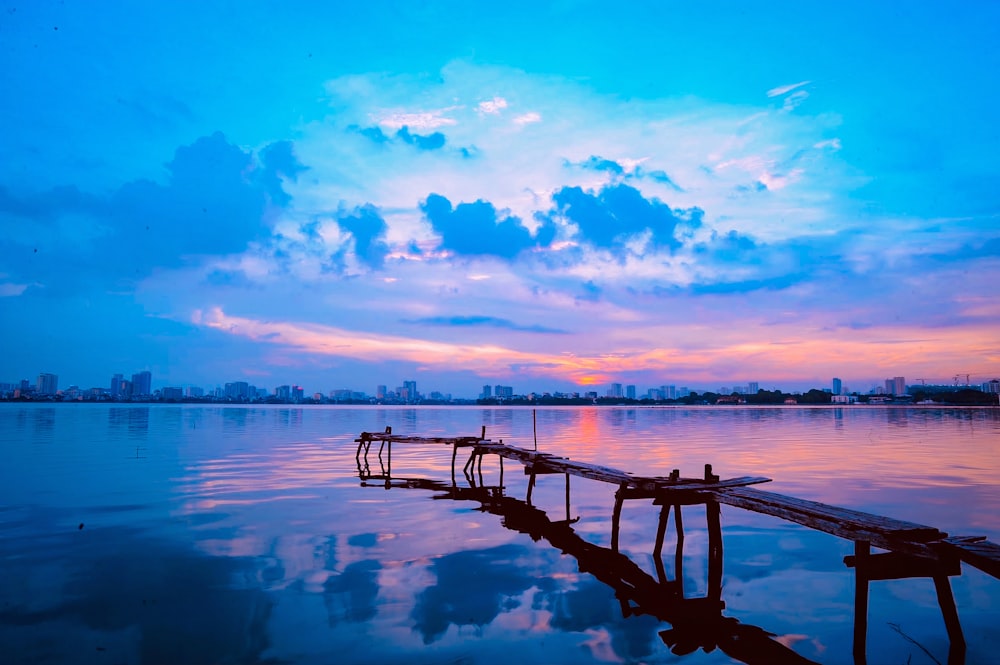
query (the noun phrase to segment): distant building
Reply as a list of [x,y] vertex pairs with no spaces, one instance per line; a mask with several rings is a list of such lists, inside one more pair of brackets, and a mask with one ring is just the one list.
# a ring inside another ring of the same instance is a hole
[[1000,394],[1000,380],[994,378],[993,380],[983,383],[981,387],[982,392],[996,394]]
[[378,385],[376,389],[376,399],[385,399],[387,394],[387,385]]
[[194,398],[199,398],[204,396],[204,389],[197,387],[190,386],[186,390],[186,396]]
[[183,389],[179,387],[164,387],[161,392],[162,399],[183,399]]
[[132,375],[132,396],[148,396],[152,394],[151,383],[151,372],[147,371],[143,371]]
[[53,374],[45,373],[40,373],[36,383],[36,392],[45,395],[55,395],[58,390],[58,376]]
[[513,387],[500,385],[499,384],[494,387],[494,394],[496,398],[501,399],[508,399],[513,397]]
[[891,395],[902,395],[906,394],[905,378],[901,376],[898,376],[891,379],[885,379],[885,393]]
[[419,399],[419,394],[417,390],[417,382],[412,380],[403,382],[403,395],[405,395],[404,399],[412,401],[415,401]]
[[608,391],[608,396],[610,397],[619,398],[623,397],[623,387],[621,383],[612,383]]
[[226,398],[231,399],[247,399],[250,395],[250,387],[247,382],[237,381],[238,382],[226,383],[224,389]]
[[626,386],[626,392],[625,394],[628,399],[636,399],[636,386],[631,384]]
[[759,382],[749,382],[747,388],[747,394],[752,395],[756,395],[759,391]]
[[291,386],[287,385],[282,385],[275,388],[274,395],[277,399],[282,400],[291,400]]
[[832,395],[841,395],[843,391],[842,388],[842,382],[840,378],[832,378]]
[[492,387],[488,384],[483,386],[482,391],[480,395],[481,398],[486,399],[490,398],[492,395]]
[[122,396],[122,392],[123,374],[114,374],[111,381],[110,390],[110,397],[115,398]]

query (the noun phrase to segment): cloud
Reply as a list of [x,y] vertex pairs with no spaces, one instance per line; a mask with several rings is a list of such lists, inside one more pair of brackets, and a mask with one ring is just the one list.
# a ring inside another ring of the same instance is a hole
[[445,144],[445,135],[437,131],[427,136],[410,133],[409,128],[405,125],[397,131],[396,136],[406,143],[414,146],[421,150],[434,150],[442,148]]
[[647,199],[637,189],[625,184],[608,185],[596,192],[585,192],[581,187],[565,187],[554,193],[552,198],[558,214],[578,226],[582,239],[599,247],[624,250],[629,237],[645,233],[649,233],[654,249],[664,248],[669,251],[678,248],[681,244],[674,234],[678,223],[697,227],[703,215],[702,211],[695,209],[687,211],[674,210],[655,198]]
[[437,194],[430,194],[420,207],[435,231],[441,238],[441,247],[462,256],[490,255],[511,259],[535,244],[531,234],[518,218],[510,216],[499,217],[496,209],[491,203],[481,200],[471,203],[461,203],[454,209],[448,199]]
[[[279,347],[308,357],[337,356],[359,361],[410,362],[428,370],[469,371],[482,377],[529,378],[589,385],[609,382],[614,378],[654,382],[665,374],[715,381],[731,376],[732,368],[738,366],[745,375],[771,376],[776,380],[801,376],[804,367],[810,376],[843,375],[869,376],[874,369],[882,374],[894,367],[911,367],[922,376],[948,375],[948,368],[969,354],[995,354],[995,321],[985,321],[959,328],[928,329],[921,326],[874,326],[863,330],[840,325],[818,331],[806,312],[800,321],[794,319],[762,325],[759,314],[744,317],[741,326],[709,325],[692,320],[691,309],[687,307],[676,310],[677,322],[635,322],[626,327],[609,321],[613,328],[629,330],[627,343],[596,324],[585,336],[595,348],[589,353],[582,351],[584,345],[559,339],[558,349],[574,347],[581,351],[524,351],[497,345],[442,342],[408,336],[353,331],[319,324],[258,320],[228,315],[218,308],[194,313],[193,324]],[[722,320],[730,321],[742,306],[739,300],[725,299],[731,311]],[[926,348],[938,350],[929,356]],[[787,298],[780,305],[788,308]]]
[[483,101],[478,104],[477,109],[481,113],[494,115],[499,114],[502,110],[507,108],[508,104],[507,100],[501,97],[495,97],[492,99]]
[[377,117],[378,124],[388,128],[398,130],[404,127],[412,127],[419,130],[427,130],[458,124],[455,119],[444,114],[454,111],[456,107],[449,107],[427,112],[390,112]]
[[776,87],[767,91],[767,95],[769,98],[784,95],[796,89],[809,84],[812,81],[806,80],[797,83]]
[[512,122],[517,125],[524,125],[542,122],[542,116],[537,112],[528,112],[514,117]]
[[546,334],[557,334],[561,335],[568,334],[568,331],[539,325],[520,325],[506,319],[490,316],[454,316],[448,317],[438,316],[418,319],[403,320],[407,323],[432,326],[459,327],[488,327]]
[[0,187],[0,227],[4,232],[0,247],[11,262],[5,267],[20,282],[39,283],[58,290],[81,288],[94,282],[132,284],[160,268],[178,267],[199,256],[238,253],[247,248],[249,241],[269,237],[274,211],[292,202],[283,187],[304,169],[296,160],[290,143],[281,142],[264,147],[258,157],[230,143],[221,132],[200,138],[190,145],[178,147],[172,160],[165,165],[165,183],[145,180],[130,181],[106,195],[89,194],[72,187],[61,187],[37,194],[16,194]]
[[374,206],[366,205],[354,209],[351,214],[338,217],[337,222],[340,227],[347,231],[354,237],[355,245],[355,253],[358,259],[372,268],[377,269],[381,268],[389,251],[389,247],[385,241],[387,225]]

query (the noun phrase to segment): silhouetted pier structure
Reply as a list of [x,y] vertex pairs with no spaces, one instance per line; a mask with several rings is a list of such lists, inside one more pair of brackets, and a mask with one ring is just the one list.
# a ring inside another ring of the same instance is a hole
[[[483,511],[502,516],[504,526],[530,535],[536,541],[542,538],[578,560],[580,571],[590,573],[615,590],[624,615],[651,614],[673,626],[659,634],[674,653],[683,654],[702,648],[707,652],[717,648],[745,663],[800,664],[813,662],[770,638],[770,633],[723,616],[721,503],[787,520],[855,542],[855,554],[844,558],[847,566],[855,569],[854,658],[856,665],[865,665],[869,585],[872,581],[925,577],[932,579],[950,642],[948,665],[965,663],[965,642],[948,577],[961,574],[961,561],[1000,579],[1000,546],[981,537],[951,537],[936,528],[751,488],[772,479],[761,477],[719,478],[706,463],[703,478],[682,478],[676,468],[669,476],[644,476],[488,440],[484,426],[479,437],[426,437],[395,435],[388,426],[383,433],[364,432],[356,439],[358,472],[364,486],[374,480],[384,487],[425,488],[439,493],[433,498],[478,501]],[[576,521],[570,518],[570,476],[575,476],[616,485],[610,548],[602,548],[579,537],[570,526]],[[657,578],[651,577],[618,550],[621,515],[626,500],[651,500],[661,506],[653,555]],[[682,586],[682,549],[684,540],[681,507],[687,505],[705,505],[708,533],[708,592],[705,598],[685,598]],[[428,479],[405,479],[391,476],[392,443],[448,445],[452,447],[451,485]],[[554,521],[530,503],[538,475],[564,474],[566,485],[566,520]],[[520,462],[529,478],[525,500],[504,496],[503,460]],[[677,538],[674,579],[669,581],[662,559],[662,548],[672,510]],[[499,457],[499,484],[487,487],[482,483],[482,460],[487,454]],[[458,449],[470,450],[462,472],[470,487],[460,487],[455,479]],[[378,457],[381,473],[371,473],[368,456],[374,442],[379,442]],[[872,546],[887,552],[871,553]]]

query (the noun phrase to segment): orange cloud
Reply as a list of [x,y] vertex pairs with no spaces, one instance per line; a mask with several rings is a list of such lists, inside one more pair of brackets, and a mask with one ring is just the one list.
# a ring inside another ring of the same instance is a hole
[[[579,385],[599,385],[629,373],[650,372],[697,381],[712,381],[727,377],[766,377],[773,380],[797,380],[823,376],[887,376],[905,372],[910,376],[947,378],[959,372],[983,376],[1000,375],[1000,350],[993,328],[871,329],[860,331],[808,331],[791,326],[741,331],[733,328],[705,337],[695,349],[689,340],[684,347],[628,348],[601,354],[523,351],[496,345],[465,344],[353,331],[317,324],[261,320],[231,316],[218,307],[206,312],[194,312],[193,323],[299,352],[375,361],[410,361],[426,367],[437,366],[495,376],[518,374],[568,380]],[[656,339],[681,339],[680,331],[664,330]]]

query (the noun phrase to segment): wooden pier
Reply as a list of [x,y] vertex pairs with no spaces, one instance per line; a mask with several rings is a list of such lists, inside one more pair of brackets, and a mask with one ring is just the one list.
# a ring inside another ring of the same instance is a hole
[[[706,463],[702,477],[682,478],[678,469],[667,476],[645,476],[488,440],[484,426],[479,437],[426,437],[395,435],[390,428],[378,433],[363,432],[356,440],[358,471],[363,483],[380,482],[387,488],[398,486],[443,490],[446,498],[478,500],[486,510],[512,519],[518,515],[542,529],[539,534],[564,551],[573,550],[583,572],[586,560],[606,560],[602,573],[591,572],[643,608],[658,607],[657,611],[622,608],[624,613],[652,613],[678,628],[685,615],[677,610],[684,597],[675,593],[659,600],[646,593],[629,593],[636,585],[619,581],[618,574],[626,570],[633,581],[637,574],[617,559],[620,519],[626,500],[650,500],[661,507],[654,554],[659,580],[642,586],[663,594],[667,580],[660,554],[670,513],[673,509],[678,538],[677,575],[680,579],[680,551],[683,541],[681,506],[705,505],[709,536],[709,595],[715,610],[721,611],[722,551],[720,503],[776,517],[852,541],[855,545],[855,555],[845,557],[845,564],[856,571],[854,656],[856,665],[865,665],[869,583],[878,580],[926,577],[933,581],[950,642],[948,665],[964,664],[965,644],[948,576],[960,575],[962,562],[1000,580],[1000,546],[979,536],[951,536],[935,528],[873,514],[769,492],[751,486],[771,481],[763,477],[719,478]],[[554,525],[570,526],[570,476],[617,485],[612,516],[611,548],[604,554],[597,554],[561,531]],[[451,485],[418,479],[399,480],[391,475],[393,444],[441,444],[452,447]],[[538,475],[564,474],[566,481],[566,520],[555,524],[532,512],[531,497]],[[503,496],[503,460],[519,462],[529,479],[525,502]],[[487,454],[499,457],[500,483],[494,488],[482,488],[482,461]],[[742,660],[746,662],[808,662],[792,652],[782,652],[767,641],[773,661]],[[462,470],[471,487],[459,487],[456,480],[456,465],[459,449],[470,452]],[[377,441],[380,473],[371,473],[368,454]],[[713,637],[716,646],[728,639],[720,633]],[[878,555],[871,552],[873,546],[886,551]],[[478,488],[474,476],[478,469],[480,480]]]

